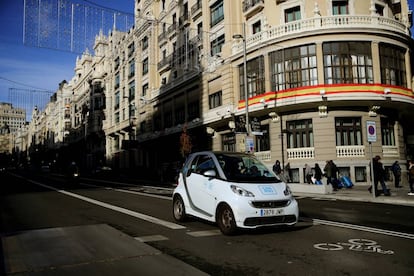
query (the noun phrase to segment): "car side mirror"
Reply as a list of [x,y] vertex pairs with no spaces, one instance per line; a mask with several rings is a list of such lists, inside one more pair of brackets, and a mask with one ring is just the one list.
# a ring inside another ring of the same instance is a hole
[[215,170],[208,170],[204,172],[203,175],[210,178],[214,178],[216,177],[216,173]]

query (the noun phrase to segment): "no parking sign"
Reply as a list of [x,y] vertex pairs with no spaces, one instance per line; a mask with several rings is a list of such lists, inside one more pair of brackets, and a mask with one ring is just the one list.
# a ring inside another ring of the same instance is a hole
[[367,138],[368,142],[376,142],[377,138],[376,129],[376,123],[373,121],[367,121]]

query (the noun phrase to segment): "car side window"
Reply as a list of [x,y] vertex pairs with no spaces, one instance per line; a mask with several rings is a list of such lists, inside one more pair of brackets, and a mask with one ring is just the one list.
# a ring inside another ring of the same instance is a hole
[[216,170],[216,168],[213,159],[207,155],[202,155],[198,157],[198,158],[196,167],[194,171],[195,173],[202,174],[207,171],[210,170]]

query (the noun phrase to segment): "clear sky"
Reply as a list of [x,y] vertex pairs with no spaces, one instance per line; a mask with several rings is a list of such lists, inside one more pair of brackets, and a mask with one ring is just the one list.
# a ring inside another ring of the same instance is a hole
[[[9,88],[35,90],[45,90],[56,91],[59,83],[63,80],[69,81],[73,76],[76,59],[82,53],[74,53],[67,51],[48,49],[28,46],[23,44],[24,0],[0,0],[0,102],[9,102]],[[120,11],[126,13],[133,13],[134,9],[134,0],[71,0],[72,2],[90,6],[104,7]]]
[[[0,102],[9,102],[9,88],[36,90],[45,90],[56,91],[59,83],[63,80],[69,81],[74,75],[74,69],[76,58],[80,53],[42,48],[26,46],[23,44],[24,0],[0,0]],[[133,13],[134,9],[134,0],[71,0],[74,2],[89,6],[95,4],[99,7],[105,7],[117,10],[122,12]],[[410,9],[414,8],[414,0],[409,0]]]

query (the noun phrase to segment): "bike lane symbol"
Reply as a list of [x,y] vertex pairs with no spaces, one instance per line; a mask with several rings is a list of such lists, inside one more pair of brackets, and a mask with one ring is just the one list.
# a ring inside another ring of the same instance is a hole
[[390,250],[385,250],[381,249],[381,246],[375,241],[370,240],[366,239],[351,239],[346,243],[342,242],[332,243],[322,243],[314,244],[314,248],[321,250],[330,251],[337,251],[342,250],[346,248],[353,251],[363,252],[367,252],[383,254],[394,254],[394,251]]

